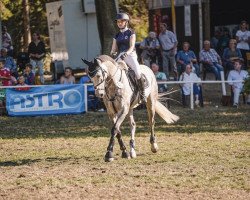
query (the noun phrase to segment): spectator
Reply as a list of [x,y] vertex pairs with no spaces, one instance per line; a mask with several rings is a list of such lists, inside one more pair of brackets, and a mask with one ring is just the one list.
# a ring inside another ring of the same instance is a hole
[[[228,77],[228,81],[243,80],[245,80],[248,76],[248,72],[245,70],[243,70],[241,69],[243,60],[241,59],[238,59],[234,60],[234,70],[231,70],[229,73]],[[241,91],[242,93],[243,87],[243,82],[236,82],[238,83],[233,82],[229,82],[229,85],[232,86],[232,90],[234,95],[233,98],[233,106],[237,108],[238,108],[239,98]]]
[[7,31],[7,27],[6,26],[2,26],[2,47],[7,49],[7,52],[8,56],[13,56],[13,52],[12,39],[10,35]]
[[35,76],[33,72],[32,71],[32,65],[29,63],[28,63],[25,65],[24,74],[23,74],[25,81],[24,80],[25,84],[30,85],[34,85],[35,83]]
[[217,49],[216,49],[219,55],[221,56],[223,53],[224,49],[228,47],[230,39],[231,38],[229,34],[229,30],[228,29],[224,27],[223,30],[223,31],[220,37],[219,38],[217,45]]
[[[151,68],[153,72],[155,75],[157,82],[163,81],[167,81],[167,78],[165,73],[161,72],[159,72],[159,65],[155,63],[152,63]],[[159,93],[167,91],[167,84],[158,84],[158,92],[161,92]]]
[[0,60],[0,85],[5,86],[10,86],[12,85],[11,76],[10,70],[8,68],[4,67],[5,65],[5,60]]
[[178,42],[175,34],[167,29],[167,24],[163,23],[161,23],[160,26],[161,32],[159,36],[159,39],[161,46],[163,61],[163,71],[167,76],[168,77],[170,76],[170,72],[173,71],[176,73],[177,72],[176,65],[175,55],[177,50],[177,46]]
[[[193,81],[194,82],[200,82],[201,80],[196,74],[192,72],[192,67],[190,64],[186,65],[185,72],[181,74],[180,79],[178,80],[183,81],[188,83],[181,84],[182,89],[182,93],[185,97],[186,96],[191,94],[191,84],[187,82],[189,82]],[[193,92],[195,96],[195,105],[198,106],[200,102],[199,99],[201,89],[198,83],[194,83],[193,86]],[[183,102],[183,105],[186,106],[186,104],[187,103]]]
[[242,58],[241,52],[240,51],[236,46],[237,43],[235,39],[231,39],[229,43],[229,47],[225,49],[224,50],[222,57],[223,63],[223,65],[225,69],[225,71],[229,71],[234,69],[234,65],[233,60],[236,58]]
[[70,67],[66,67],[64,71],[64,75],[61,76],[60,80],[60,84],[75,84],[75,78],[73,74],[72,73],[72,68]]
[[200,61],[203,65],[205,67],[208,69],[212,70],[216,77],[216,80],[221,80],[221,76],[220,72],[223,71],[222,62],[220,57],[216,51],[214,49],[210,48],[210,41],[206,40],[204,42],[204,47],[200,52]]
[[[89,85],[88,87],[87,85],[88,101],[88,109],[93,109],[91,110],[95,111],[97,110],[99,105],[99,101],[98,99],[95,95],[95,90],[93,85]],[[84,76],[80,78],[79,84],[91,83],[91,80],[87,74],[85,75]]]
[[[18,82],[17,86],[28,86],[25,82],[25,77],[22,75],[21,74],[18,78]],[[31,88],[27,87],[19,87],[21,88],[16,88],[16,90],[23,91],[29,90]]]
[[17,68],[16,64],[13,58],[14,57],[9,56],[7,52],[7,49],[6,48],[2,48],[1,51],[1,55],[0,59],[4,59],[5,61],[5,67],[9,69],[12,75],[17,78],[18,75]]
[[244,60],[246,66],[247,66],[246,59],[247,61],[246,57],[246,53],[249,52],[250,35],[250,31],[248,30],[247,29],[247,23],[246,21],[242,21],[240,24],[240,31],[239,29],[236,33],[237,47],[239,49],[240,49],[242,56]]
[[188,49],[190,48],[190,44],[188,42],[184,42],[183,45],[183,50],[178,51],[177,56],[177,61],[178,65],[177,67],[179,74],[183,73],[185,70],[186,65],[191,64],[189,65],[193,66],[198,77],[200,73],[200,68],[198,64],[197,63],[197,59],[195,54],[192,50]]
[[32,36],[32,42],[29,44],[28,51],[30,58],[30,63],[33,67],[32,71],[33,71],[34,74],[36,74],[36,67],[38,67],[39,71],[40,80],[41,84],[44,84],[43,65],[44,67],[43,60],[44,56],[45,58],[45,45],[43,41],[41,41],[40,35],[38,32],[34,32]]
[[149,32],[148,38],[147,36],[142,42],[141,41],[140,48],[143,50],[141,54],[142,62],[144,64],[148,66],[149,66],[153,63],[156,63],[157,57],[159,54],[159,50],[160,46],[159,41],[156,36],[156,33],[154,32]]
[[211,39],[211,48],[216,49],[217,49],[217,45],[221,34],[220,30],[216,30],[214,33],[214,35]]

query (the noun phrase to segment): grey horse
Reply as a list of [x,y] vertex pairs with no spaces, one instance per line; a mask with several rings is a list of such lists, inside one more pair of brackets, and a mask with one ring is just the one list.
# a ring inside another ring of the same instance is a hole
[[[117,137],[122,153],[122,158],[136,158],[135,143],[135,134],[136,126],[133,115],[133,109],[140,104],[140,94],[132,87],[128,77],[126,74],[128,70],[127,65],[122,61],[118,62],[106,55],[101,55],[92,62],[82,59],[84,63],[88,65],[88,69],[87,71],[94,85],[96,96],[103,99],[109,117],[113,124],[111,131],[111,135],[104,161],[109,162],[114,160],[113,152],[115,137]],[[155,76],[150,68],[144,65],[140,65],[142,73],[144,76],[147,83],[147,87],[145,91],[146,99],[146,104],[151,135],[150,134],[151,151],[155,153],[158,151],[158,146],[156,140],[154,129],[155,121],[155,112],[168,123],[172,123],[178,120],[180,118],[172,113],[158,100],[158,85]],[[127,152],[126,147],[123,141],[120,129],[122,123],[127,115],[129,116],[131,130],[130,153]]]

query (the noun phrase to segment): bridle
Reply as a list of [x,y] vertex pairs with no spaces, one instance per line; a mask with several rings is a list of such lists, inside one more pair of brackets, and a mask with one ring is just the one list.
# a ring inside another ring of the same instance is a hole
[[[106,93],[107,91],[107,87],[109,84],[109,83],[116,74],[119,68],[118,66],[114,74],[109,77],[105,78],[105,73],[107,74],[109,73],[100,66],[98,66],[95,70],[91,71],[90,70],[88,74],[90,78],[96,77],[95,76],[99,70],[101,70],[102,76],[102,81],[96,85],[94,85],[95,90],[105,90],[106,95],[108,93]],[[103,83],[105,82],[106,83],[104,89],[98,89],[97,87]],[[121,72],[121,73],[120,82],[121,80],[122,74],[122,70]]]

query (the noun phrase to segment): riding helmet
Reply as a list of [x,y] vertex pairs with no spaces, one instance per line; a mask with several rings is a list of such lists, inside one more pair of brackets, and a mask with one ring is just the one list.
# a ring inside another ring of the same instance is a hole
[[118,13],[116,17],[116,20],[124,20],[129,21],[129,17],[128,14],[124,13]]

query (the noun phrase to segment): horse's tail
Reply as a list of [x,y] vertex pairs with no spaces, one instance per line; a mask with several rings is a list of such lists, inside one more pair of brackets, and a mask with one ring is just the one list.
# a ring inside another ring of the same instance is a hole
[[164,120],[168,123],[171,124],[169,123],[173,123],[177,121],[178,121],[179,117],[176,115],[175,115],[168,110],[165,106],[158,101],[156,101],[155,109],[157,114]]

